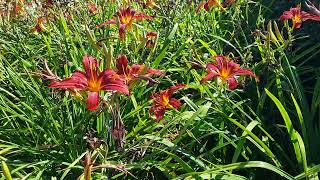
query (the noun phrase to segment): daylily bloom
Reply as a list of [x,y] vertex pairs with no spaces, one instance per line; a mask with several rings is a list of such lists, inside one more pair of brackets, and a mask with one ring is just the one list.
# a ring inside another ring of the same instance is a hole
[[46,27],[44,25],[45,20],[46,22],[46,17],[42,16],[43,17],[39,17],[37,20],[37,23],[35,27],[34,27],[32,31],[35,32],[35,31],[39,32],[43,32],[47,31]]
[[150,110],[150,114],[155,114],[156,118],[156,121],[159,122],[164,116],[166,110],[170,108],[174,108],[179,109],[181,106],[181,102],[178,100],[174,98],[171,98],[171,97],[176,90],[177,92],[177,90],[185,87],[187,85],[182,84],[178,84],[178,85],[170,87],[171,88],[158,92],[160,93],[156,93],[152,94],[151,99],[153,100],[154,104],[151,108]]
[[109,91],[116,91],[124,93],[129,94],[128,88],[123,79],[114,71],[110,69],[107,69],[101,72],[100,72],[97,60],[94,58],[87,55],[83,57],[83,63],[85,71],[78,71],[74,72],[70,78],[67,78],[61,81],[54,81],[48,88],[57,88],[69,90],[69,89],[77,91],[84,91],[88,92],[87,105],[87,109],[92,111],[97,109],[99,105],[100,94],[99,92],[104,90]]
[[147,67],[144,65],[138,64],[134,64],[131,66],[128,65],[129,62],[128,61],[127,57],[124,55],[120,55],[117,59],[117,65],[116,63],[117,70],[117,74],[121,77],[126,80],[126,84],[130,87],[130,85],[131,85],[138,80],[143,79],[153,82],[156,82],[150,76],[154,75],[163,76],[164,74],[164,72],[163,71]]
[[238,84],[237,81],[236,76],[243,75],[248,75],[253,77],[257,79],[258,80],[257,76],[250,70],[248,69],[241,68],[240,65],[230,60],[229,59],[228,57],[224,56],[215,56],[216,62],[214,63],[208,63],[206,67],[207,71],[207,75],[201,80],[201,84],[216,77],[218,78],[223,82],[227,82],[229,89],[231,90],[236,88]]
[[119,21],[119,34],[121,39],[123,39],[125,37],[125,33],[126,29],[131,30],[133,25],[132,23],[136,20],[137,21],[143,20],[145,19],[150,20],[154,19],[152,17],[142,13],[136,11],[132,9],[130,8],[132,7],[128,7],[126,8],[120,8],[118,12],[114,15],[112,19],[108,20],[101,24],[96,27],[96,28],[100,28],[104,26],[112,24],[117,24]]
[[220,1],[221,0],[206,0],[208,1],[204,1],[200,3],[196,11],[196,13],[200,12],[203,8],[207,11],[209,11],[211,7],[216,6],[217,6],[223,10],[224,10],[224,9]]
[[146,45],[147,48],[152,48],[153,47],[155,43],[154,44],[153,40],[157,35],[157,33],[155,32],[148,32],[146,35],[147,40]]
[[298,6],[294,8],[290,8],[290,10],[288,11],[283,12],[283,13],[280,18],[281,21],[283,21],[291,19],[293,24],[293,28],[295,29],[299,29],[301,26],[303,21],[310,20],[320,21],[320,16],[312,14],[310,14],[304,11],[302,11],[300,6]]

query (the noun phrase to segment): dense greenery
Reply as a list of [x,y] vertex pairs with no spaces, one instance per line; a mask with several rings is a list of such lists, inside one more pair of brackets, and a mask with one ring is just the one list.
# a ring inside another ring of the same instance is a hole
[[[320,168],[320,132],[319,115],[320,95],[319,62],[320,45],[317,30],[320,22],[312,21],[303,22],[301,29],[292,29],[292,23],[279,21],[282,12],[297,5],[299,1],[288,4],[286,0],[281,1],[261,0],[238,0],[225,6],[224,10],[218,7],[212,7],[208,12],[204,9],[196,13],[200,1],[180,1],[162,0],[156,1],[157,7],[145,8],[138,2],[103,0],[99,1],[76,1],[72,3],[61,3],[53,2],[53,6],[47,7],[35,3],[32,7],[27,2],[23,2],[24,11],[11,10],[9,14],[6,9],[17,5],[18,1],[3,3],[0,34],[0,143],[1,179],[90,179],[90,173],[92,179],[260,179],[267,177],[271,179],[317,179]],[[115,70],[116,59],[120,54],[128,56],[129,64],[137,63],[165,71],[165,76],[152,76],[156,82],[139,81],[130,91],[130,95],[103,93],[104,104],[112,103],[108,109],[107,104],[95,111],[87,110],[85,101],[79,99],[70,91],[49,88],[48,69],[61,78],[70,77],[75,70],[83,70],[82,59],[84,55],[90,55],[97,58],[102,70],[110,65]],[[239,86],[231,91],[218,80],[213,79],[205,83],[199,83],[207,73],[205,67],[207,63],[216,61],[211,56],[225,55],[239,63],[243,68],[250,69],[258,76],[259,81],[249,76],[238,76]],[[120,39],[117,24],[96,28],[96,26],[113,17],[121,5],[128,3],[133,8],[155,18],[151,20],[135,21],[132,30],[127,29],[125,38]],[[179,83],[187,84],[185,88],[179,90],[172,96],[181,100],[182,106],[177,109],[168,109],[159,123],[149,111],[153,104],[150,98],[152,94],[168,88]],[[127,132],[124,140],[115,140],[112,135],[115,120],[122,121]],[[46,30],[39,32],[34,28],[40,16],[47,18],[44,24]],[[153,39],[151,49],[145,46],[147,41],[146,34],[151,31],[158,33]],[[89,11],[93,4],[97,5],[97,10]],[[306,8],[302,2],[302,9]]]

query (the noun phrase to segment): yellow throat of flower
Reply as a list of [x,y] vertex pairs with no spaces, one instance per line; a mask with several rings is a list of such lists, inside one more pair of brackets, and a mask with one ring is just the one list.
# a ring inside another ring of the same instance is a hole
[[230,75],[231,74],[229,69],[222,69],[220,75],[221,79],[224,80],[228,79]]
[[298,14],[296,16],[295,14],[292,18],[293,26],[294,28],[296,24],[301,22],[301,16],[302,15]]
[[90,91],[95,92],[99,92],[101,89],[101,81],[99,80],[91,80],[88,82],[89,90]]

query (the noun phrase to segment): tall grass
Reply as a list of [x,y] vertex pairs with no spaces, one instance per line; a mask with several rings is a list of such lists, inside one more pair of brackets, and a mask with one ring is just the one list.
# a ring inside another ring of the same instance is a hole
[[[195,13],[198,3],[192,2],[163,0],[157,2],[160,10],[144,9],[137,3],[132,3],[132,7],[155,17],[154,21],[143,21],[136,23],[133,31],[127,31],[125,41],[119,41],[117,25],[96,29],[95,27],[113,16],[121,2],[92,1],[98,5],[99,12],[92,14],[88,12],[87,2],[76,2],[69,6],[57,5],[45,12],[37,10],[13,19],[2,16],[0,35],[0,82],[0,158],[2,162],[1,179],[34,179],[111,179],[115,178],[130,179],[262,179],[268,176],[271,179],[317,179],[319,170],[319,119],[318,115],[319,101],[319,75],[317,66],[312,63],[319,53],[319,43],[312,42],[308,36],[292,30],[285,24],[269,18],[270,13],[280,13],[271,11],[275,1],[261,1],[239,0],[223,12],[214,7],[210,12]],[[62,78],[69,77],[76,70],[82,68],[81,59],[86,53],[98,58],[102,68],[110,65],[114,67],[116,58],[120,53],[128,56],[130,63],[140,63],[166,71],[166,76],[159,78],[160,84],[149,85],[145,82],[140,82],[128,97],[123,96],[119,97],[119,108],[115,108],[117,115],[125,125],[127,133],[122,148],[112,137],[111,132],[115,115],[107,111],[93,112],[86,110],[85,105],[72,96],[69,92],[48,89],[49,82],[38,76],[45,71],[45,61],[52,71]],[[259,77],[259,83],[249,78],[239,78],[239,88],[232,92],[215,82],[200,84],[200,80],[205,74],[205,70],[192,68],[191,61],[204,65],[212,61],[211,56],[221,54],[228,55],[244,66],[253,70]],[[183,106],[177,111],[169,110],[159,124],[149,114],[151,94],[164,89],[177,83],[184,83],[188,86],[173,96],[182,100]],[[36,18],[45,14],[48,18],[46,25],[48,31],[43,33],[33,33],[29,30],[34,27]],[[145,48],[143,37],[149,30],[159,33],[153,49]],[[69,20],[64,15],[66,11],[73,17]],[[96,143],[100,144],[99,148],[92,148]]]

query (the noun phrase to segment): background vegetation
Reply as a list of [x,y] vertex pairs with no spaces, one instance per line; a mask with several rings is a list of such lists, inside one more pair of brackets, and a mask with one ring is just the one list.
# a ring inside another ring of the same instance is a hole
[[[85,157],[88,151],[94,161],[92,169],[92,179],[262,179],[266,177],[270,179],[317,179],[320,168],[320,136],[319,121],[320,87],[318,58],[320,50],[319,35],[315,29],[320,26],[318,22],[305,22],[301,29],[292,31],[287,24],[277,21],[283,11],[295,6],[298,2],[259,0],[239,0],[226,8],[224,12],[216,8],[195,14],[199,2],[158,0],[159,9],[143,9],[139,3],[132,2],[130,6],[156,18],[152,21],[141,21],[128,33],[124,42],[119,40],[117,26],[109,26],[99,29],[94,28],[99,24],[112,17],[121,4],[117,1],[92,1],[99,7],[96,13],[89,13],[87,1],[77,1],[69,4],[55,2],[54,7],[48,9],[27,7],[24,13],[15,17],[3,15],[0,24],[0,156],[2,163],[1,179],[50,179],[68,179],[85,178],[86,168]],[[97,58],[104,67],[107,59],[114,59],[120,54],[127,55],[131,63],[140,63],[166,71],[166,76],[160,78],[160,84],[149,85],[142,81],[129,97],[121,96],[118,110],[127,132],[122,149],[110,136],[113,114],[88,111],[84,105],[67,92],[48,89],[49,82],[38,75],[45,71],[45,63],[60,77],[69,77],[72,72],[82,68],[81,60],[86,53]],[[206,74],[205,69],[193,69],[190,62],[197,62],[204,65],[213,61],[210,56],[217,55],[228,55],[244,67],[252,69],[258,76],[260,81],[256,82],[251,78],[241,78],[238,89],[231,91],[225,90],[216,82],[200,84],[200,80]],[[149,114],[151,94],[178,83],[188,84],[186,88],[173,96],[182,100],[183,106],[177,111],[169,110],[159,124]],[[154,49],[145,49],[143,36],[150,31],[158,32]],[[39,33],[31,32],[39,16],[47,16],[46,32]],[[103,141],[100,147],[92,149],[90,145]]]

